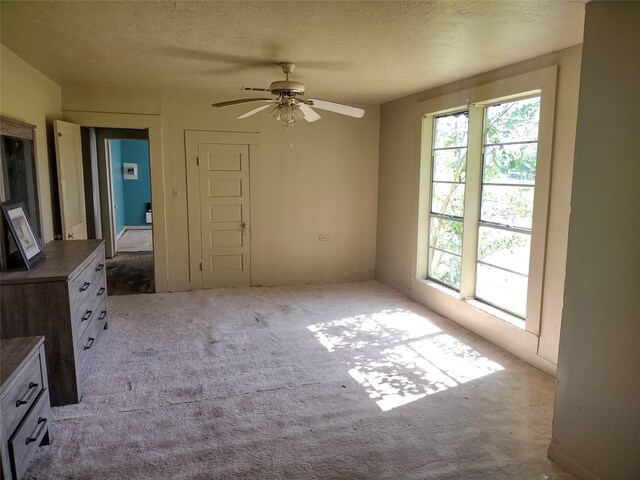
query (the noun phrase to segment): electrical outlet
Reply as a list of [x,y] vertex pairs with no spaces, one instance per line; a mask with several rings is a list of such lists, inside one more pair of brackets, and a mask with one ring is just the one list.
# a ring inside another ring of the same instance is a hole
[[322,241],[328,241],[329,239],[329,235],[327,234],[320,234],[319,236],[319,240]]

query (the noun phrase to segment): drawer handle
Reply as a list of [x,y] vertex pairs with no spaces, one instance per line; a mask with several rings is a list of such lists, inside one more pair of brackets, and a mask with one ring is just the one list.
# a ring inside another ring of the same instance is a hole
[[93,310],[86,310],[85,314],[82,316],[81,321],[83,322],[87,320],[91,317],[92,311]]
[[104,267],[104,264],[100,263],[95,269],[96,273],[97,272],[101,271]]
[[39,417],[38,419],[38,423],[40,426],[34,436],[30,437],[26,439],[26,445],[28,445],[31,443],[36,441],[46,426],[47,422],[47,418]]
[[85,351],[91,348],[95,340],[95,338],[94,337],[90,337],[88,343],[83,347]]
[[90,282],[84,282],[83,287],[82,285],[79,289],[80,292],[82,292],[86,291],[89,287],[90,286]]
[[97,296],[101,296],[105,291],[105,287],[101,287],[96,294]]
[[101,314],[98,319],[98,321],[100,321],[104,319],[106,317],[107,311],[103,310],[101,313]]
[[20,407],[21,405],[28,404],[37,391],[37,386],[38,388],[39,384],[34,382],[30,382],[29,385],[28,389],[31,390],[31,391],[25,400],[20,400],[19,398],[16,402],[16,407]]

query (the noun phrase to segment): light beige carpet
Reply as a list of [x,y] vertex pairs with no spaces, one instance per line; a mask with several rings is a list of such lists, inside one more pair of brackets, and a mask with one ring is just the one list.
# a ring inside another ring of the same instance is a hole
[[120,238],[117,241],[117,252],[148,252],[153,251],[152,240],[152,229],[131,229],[127,228]]
[[545,459],[550,440],[554,379],[376,282],[314,286],[213,290],[171,294],[109,297],[109,329],[101,340],[87,378],[84,397],[79,405],[54,408],[54,443],[41,449],[25,478],[45,479],[500,479],[535,480],[572,478]]

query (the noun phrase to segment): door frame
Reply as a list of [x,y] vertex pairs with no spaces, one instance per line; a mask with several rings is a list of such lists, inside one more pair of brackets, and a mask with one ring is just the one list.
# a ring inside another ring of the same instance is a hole
[[150,114],[126,114],[62,110],[62,116],[64,120],[76,123],[84,127],[134,129],[144,129],[148,130],[150,175],[151,181],[151,199],[154,211],[153,218],[153,260],[155,293],[161,293],[168,292],[168,258],[166,210],[164,176],[165,169],[162,144],[162,119],[160,115]]
[[[113,176],[110,140],[145,140],[149,143],[149,133],[147,129],[125,129],[103,128],[94,128],[95,132],[97,152],[99,189],[101,218],[102,234],[102,238],[105,239],[105,251],[107,258],[111,258],[117,254],[117,235],[115,225],[114,198],[113,197]],[[152,236],[153,234],[153,223],[152,225]]]
[[249,222],[250,234],[250,286],[258,286],[262,285],[262,226],[261,191],[262,165],[260,158],[261,134],[254,132],[225,132],[215,131],[185,130],[185,140],[187,180],[188,227],[189,233],[189,261],[190,285],[192,290],[199,290],[203,288],[203,282],[200,266],[202,262],[201,225],[200,206],[200,184],[198,158],[198,144],[248,145],[249,155],[249,194],[250,216]]

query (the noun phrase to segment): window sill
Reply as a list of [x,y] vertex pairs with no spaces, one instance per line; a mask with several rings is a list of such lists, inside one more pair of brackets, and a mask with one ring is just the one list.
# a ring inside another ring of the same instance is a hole
[[427,286],[437,290],[453,298],[469,305],[474,308],[479,310],[520,329],[525,330],[525,320],[521,318],[501,310],[497,308],[475,299],[461,299],[458,291],[434,281],[426,279],[416,279]]
[[501,310],[497,308],[475,299],[468,299],[463,301],[474,307],[483,311],[523,330],[525,329],[525,320],[521,318]]

